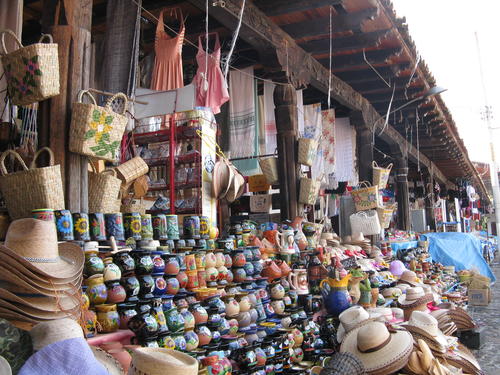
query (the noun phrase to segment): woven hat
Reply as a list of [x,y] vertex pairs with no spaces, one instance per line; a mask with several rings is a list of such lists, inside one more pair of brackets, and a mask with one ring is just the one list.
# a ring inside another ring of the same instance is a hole
[[28,275],[21,271],[21,265],[20,268],[13,267],[7,264],[5,265],[0,264],[0,279],[8,273],[17,278],[21,279],[29,284],[42,289],[57,290],[65,290],[70,289],[70,285],[78,287],[81,279],[81,275],[77,275],[75,279],[64,282],[53,283],[51,279],[48,283],[46,278],[44,282],[37,279],[32,279]]
[[217,199],[221,199],[225,197],[231,185],[234,178],[234,174],[232,168],[230,168],[229,164],[225,159],[221,159],[216,162],[214,167],[212,184],[213,194]]
[[56,293],[61,293],[75,291],[81,287],[81,278],[77,279],[73,285],[73,283],[59,284],[52,284],[45,282],[39,282],[28,281],[24,278],[19,277],[16,271],[9,272],[9,270],[0,266],[0,282],[5,282],[14,285],[14,289],[8,289],[21,293],[35,293],[39,292],[39,294],[52,296]]
[[65,242],[58,244],[56,228],[53,223],[46,221],[38,220],[30,218],[14,220],[10,225],[6,235],[4,246],[0,246],[0,260],[3,258],[12,258],[25,267],[34,272],[50,278],[72,278],[81,272],[84,264],[84,255],[79,246],[75,244]]
[[0,288],[0,299],[16,305],[21,305],[33,307],[41,311],[53,312],[54,311],[65,311],[79,308],[81,303],[81,296],[80,292],[74,295],[65,298],[61,296],[57,297],[52,297],[42,296],[38,297],[32,296],[27,297],[23,296],[19,296],[5,289]]
[[349,332],[341,344],[340,352],[347,352],[352,354],[362,362],[367,374],[372,375],[383,375],[392,373],[397,371],[405,366],[412,351],[413,347],[413,339],[410,333],[404,330],[389,331],[384,323],[377,322],[371,322]]
[[401,275],[399,281],[401,283],[410,284],[408,285],[414,286],[418,286],[419,284],[417,280],[417,278],[416,273],[410,270],[405,270]]
[[426,294],[425,293],[422,287],[411,287],[406,290],[406,293],[402,295],[398,298],[398,302],[400,306],[404,309],[406,308],[410,308],[429,303],[433,299],[432,295]]
[[132,361],[127,375],[162,375],[166,374],[173,375],[198,375],[198,361],[188,355],[178,351],[162,348],[138,348],[132,352]]
[[440,330],[436,318],[429,314],[421,311],[413,311],[407,324],[405,327],[408,331],[417,333],[425,336],[434,341],[438,346],[445,347],[449,347],[456,340],[452,340],[443,334]]
[[399,297],[402,293],[401,289],[400,289],[396,287],[390,287],[382,290],[382,292],[381,292],[384,297],[387,298]]
[[395,317],[392,309],[388,307],[377,307],[375,308],[370,308],[366,311],[373,316],[373,315],[377,314],[381,316],[383,320],[384,321],[390,323],[398,323],[404,321],[401,319],[399,319]]
[[44,311],[33,308],[28,306],[11,303],[7,301],[0,299],[0,307],[10,310],[34,319],[36,320],[41,319],[47,320],[48,319],[59,319],[64,318],[70,316],[78,317],[80,314],[80,310],[79,305],[72,310],[62,311],[63,310],[55,311]]
[[363,322],[370,318],[370,314],[361,306],[352,306],[342,312],[339,316],[340,323],[339,327],[337,331],[337,342],[341,343],[345,335],[345,334],[349,332]]
[[323,369],[320,373],[320,375],[343,375],[347,374],[352,375],[362,375],[366,374],[362,362],[357,358],[353,355],[349,353],[335,353],[331,358]]
[[75,320],[68,318],[53,320],[47,322],[43,322],[36,325],[29,331],[29,333],[32,339],[33,349],[36,351],[40,350],[44,347],[59,341],[74,338],[84,338],[83,330],[79,324]]

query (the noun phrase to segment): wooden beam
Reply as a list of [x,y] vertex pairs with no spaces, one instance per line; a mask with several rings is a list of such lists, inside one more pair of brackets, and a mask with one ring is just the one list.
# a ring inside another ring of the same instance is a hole
[[[392,29],[384,29],[386,30],[381,30],[364,33],[359,33],[348,36],[335,38],[333,39],[332,48],[333,53],[352,50],[361,50],[364,48],[378,46],[380,42]],[[328,38],[322,39],[304,42],[299,44],[305,51],[314,54],[324,54],[329,53],[330,43],[329,39]]]
[[377,77],[382,82],[381,76],[387,81],[392,84],[391,80],[397,77],[402,71],[406,70],[409,65],[409,61],[404,63],[397,64],[381,67],[375,68],[380,76],[373,70],[368,67],[366,69],[354,71],[350,71],[336,72],[336,76],[348,83],[357,82],[362,82],[367,79],[371,79]]
[[255,0],[254,3],[258,8],[268,16],[276,16],[289,13],[305,11],[317,8],[336,5],[341,4],[344,0],[303,0],[299,1],[281,0]]
[[[281,28],[295,39],[299,39],[303,38],[329,34],[330,20],[330,16],[318,18],[290,24],[282,25]],[[332,17],[332,29],[334,33],[339,33],[349,31],[361,32],[361,27],[364,21],[375,18],[378,14],[378,8],[375,7],[362,10],[358,12],[339,14]]]
[[[366,67],[368,65],[364,59],[362,51],[361,53],[345,54],[333,56],[332,61],[332,67],[335,69],[344,69],[348,67],[355,67],[362,66]],[[366,57],[368,61],[372,64],[378,64],[387,63],[390,58],[397,56],[402,52],[401,48],[389,48],[385,49],[366,51]],[[328,66],[329,62],[329,58],[322,58],[317,60],[324,65]]]

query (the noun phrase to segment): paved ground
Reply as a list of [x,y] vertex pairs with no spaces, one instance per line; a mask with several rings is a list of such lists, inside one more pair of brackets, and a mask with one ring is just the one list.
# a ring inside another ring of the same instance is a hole
[[492,290],[492,302],[487,306],[481,306],[469,307],[469,312],[472,312],[472,317],[478,324],[486,326],[486,337],[485,344],[478,350],[474,352],[485,374],[490,375],[500,375],[500,268],[499,257],[497,257],[492,265],[497,281]]

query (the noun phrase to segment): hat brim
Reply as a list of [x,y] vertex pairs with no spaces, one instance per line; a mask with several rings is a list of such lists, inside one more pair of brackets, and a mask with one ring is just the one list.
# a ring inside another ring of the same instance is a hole
[[408,324],[404,326],[406,327],[405,328],[412,333],[414,332],[418,334],[426,337],[430,340],[434,341],[437,345],[437,346],[446,348],[450,345],[447,338],[442,332],[438,332],[435,336],[430,334],[430,332],[417,326],[413,326],[413,325]]
[[123,375],[123,370],[119,362],[112,356],[108,353],[102,349],[94,346],[93,345],[89,345],[93,354],[97,361],[103,365],[110,375]]
[[[340,352],[347,352],[352,354],[362,362],[366,372],[370,374],[385,374],[395,372],[404,367],[413,349],[413,338],[409,332],[401,330],[391,333],[390,341],[380,349],[374,352],[366,353],[359,351],[357,344],[357,335],[360,328],[356,328],[346,335],[341,345]],[[396,364],[401,364],[400,368],[394,368]],[[385,371],[388,367],[393,371]]]
[[31,262],[20,256],[13,250],[3,245],[0,245],[0,260],[5,256],[13,258],[15,260],[23,266],[32,271],[52,279],[62,278],[63,279],[73,278],[78,274],[82,272],[84,263],[84,253],[78,245],[66,242],[58,243],[59,258],[56,262],[50,263],[37,263]]
[[[26,323],[35,324],[36,324],[43,320],[38,320],[34,319],[22,314],[17,313],[8,309],[1,307],[0,308],[0,318],[3,318],[9,320],[12,324],[16,323],[12,321],[17,321]],[[50,320],[52,319],[47,319]]]
[[18,269],[13,267],[9,269],[5,268],[0,264],[0,280],[1,280],[17,283],[18,279],[38,289],[39,288],[43,290],[51,290],[64,291],[73,289],[76,284],[77,286],[81,279],[81,276],[79,276],[69,283],[60,283],[56,284],[51,282],[45,282],[37,280],[33,280],[28,277],[24,274]]
[[63,311],[72,310],[81,306],[81,296],[79,292],[72,296],[66,296],[62,295],[57,297],[22,297],[0,287],[0,298],[10,303],[15,303],[13,304],[32,307],[42,311],[51,312],[64,310]]
[[415,300],[407,301],[406,298],[406,294],[402,294],[402,295],[398,297],[398,304],[403,307],[406,308],[410,308],[426,304],[433,301],[433,296],[431,295],[425,295]]
[[36,287],[29,284],[20,279],[9,276],[11,279],[15,279],[14,283],[11,281],[0,280],[0,288],[6,289],[15,294],[26,297],[35,295],[40,297],[44,296],[60,298],[62,296],[71,296],[75,294],[78,289],[82,288],[80,284],[74,286],[74,289],[62,290],[49,290],[41,288]]
[[221,199],[225,197],[229,190],[231,185],[234,178],[234,174],[229,165],[225,160],[221,159],[215,163],[213,175],[212,180],[212,184],[213,194],[217,199]]
[[60,311],[58,312],[56,311],[50,312],[39,310],[35,308],[27,306],[17,305],[4,300],[0,298],[0,306],[11,311],[22,314],[34,319],[54,320],[69,317],[78,317],[80,313],[79,307],[67,312]]

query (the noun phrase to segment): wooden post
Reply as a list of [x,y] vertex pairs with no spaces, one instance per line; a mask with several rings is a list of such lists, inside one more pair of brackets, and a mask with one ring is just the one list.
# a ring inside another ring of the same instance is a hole
[[296,93],[293,85],[277,85],[274,90],[275,115],[277,131],[278,167],[280,183],[281,211],[281,220],[292,219],[298,214],[297,175],[296,150],[297,116]]
[[373,133],[364,120],[361,112],[357,111],[353,111],[350,116],[351,124],[355,126],[357,135],[357,150],[358,156],[359,178],[360,181],[367,181],[371,182],[373,173],[372,169],[373,155]]
[[[88,158],[68,151],[69,138],[69,129],[71,118],[71,104],[76,101],[78,92],[82,89],[89,87],[90,71],[92,0],[44,0],[44,29],[51,33],[55,41],[59,46],[60,84],[61,89],[59,95],[51,99],[49,130],[49,145],[54,152],[56,161],[61,165],[63,182],[65,187],[66,208],[74,212],[88,212]],[[54,16],[54,8],[56,16],[56,20]]]
[[395,162],[396,166],[396,196],[398,204],[398,208],[397,217],[398,228],[406,231],[410,230],[410,218],[409,199],[408,176],[408,162],[406,157],[401,153],[396,154]]
[[431,229],[435,229],[434,205],[434,177],[431,169],[427,169],[428,173],[427,184],[424,191],[426,192],[425,200],[426,220],[427,224]]

